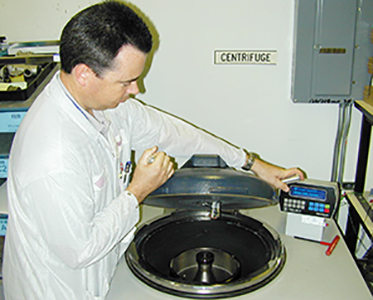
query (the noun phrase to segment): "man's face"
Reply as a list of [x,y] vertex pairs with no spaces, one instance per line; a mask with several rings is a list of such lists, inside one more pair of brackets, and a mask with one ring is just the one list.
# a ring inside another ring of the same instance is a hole
[[143,72],[147,55],[131,45],[127,45],[122,47],[114,61],[113,68],[107,71],[101,76],[92,76],[89,85],[87,99],[85,99],[85,105],[88,109],[99,110],[103,110],[117,107],[120,103],[125,101],[129,98],[131,94],[135,95],[139,93],[139,89],[137,83],[138,79]]

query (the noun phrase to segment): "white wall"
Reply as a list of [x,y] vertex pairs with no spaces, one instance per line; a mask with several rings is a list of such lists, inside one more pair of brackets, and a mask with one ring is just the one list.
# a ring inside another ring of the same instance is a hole
[[[269,161],[286,167],[299,166],[306,171],[309,177],[330,180],[338,114],[338,105],[295,104],[290,100],[294,13],[294,1],[259,0],[134,0],[132,1],[154,24],[159,35],[160,44],[144,82],[146,93],[137,97],[187,120],[235,144],[253,150]],[[72,15],[82,8],[97,1],[81,0],[40,0],[36,1],[18,0],[0,0],[0,34],[6,35],[9,41],[22,41],[48,39],[58,39],[63,26]],[[247,65],[231,66],[213,65],[213,53],[215,49],[226,50],[278,50],[278,65]],[[353,181],[355,176],[355,167],[361,118],[354,108],[346,161],[345,181]],[[372,171],[368,171],[367,189],[372,187],[373,177]]]

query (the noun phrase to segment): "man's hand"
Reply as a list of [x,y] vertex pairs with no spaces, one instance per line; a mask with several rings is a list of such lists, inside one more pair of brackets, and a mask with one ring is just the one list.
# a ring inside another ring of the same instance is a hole
[[299,176],[300,180],[304,180],[304,175],[302,171],[297,168],[284,169],[274,165],[268,163],[259,159],[256,159],[253,166],[251,170],[260,178],[266,181],[274,187],[283,190],[284,192],[288,192],[289,188],[285,182],[281,181],[292,176],[297,175]]
[[131,182],[127,188],[127,192],[128,191],[135,195],[135,196],[140,204],[146,197],[149,194],[155,190],[164,183],[173,175],[174,171],[174,166],[169,157],[163,152],[157,152],[159,147],[155,146],[151,148],[146,150],[145,150],[138,162]]

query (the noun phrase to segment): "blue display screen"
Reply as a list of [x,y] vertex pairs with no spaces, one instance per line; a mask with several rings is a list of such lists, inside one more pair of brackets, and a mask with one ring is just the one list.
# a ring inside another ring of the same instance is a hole
[[325,201],[326,199],[326,191],[322,189],[309,188],[300,186],[292,186],[291,185],[289,194],[294,197],[298,197],[308,199]]

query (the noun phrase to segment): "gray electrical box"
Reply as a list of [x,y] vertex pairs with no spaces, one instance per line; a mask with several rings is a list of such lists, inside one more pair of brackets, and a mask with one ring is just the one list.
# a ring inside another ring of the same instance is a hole
[[295,37],[292,82],[292,101],[303,103],[336,103],[363,98],[363,92],[364,86],[369,84],[369,75],[367,69],[368,57],[373,55],[370,40],[370,35],[373,19],[373,0],[296,0],[295,15]]

